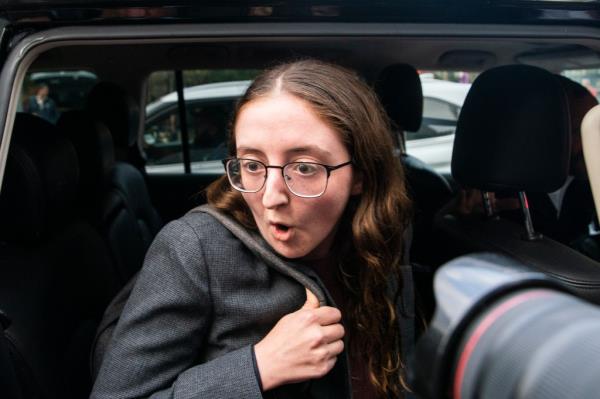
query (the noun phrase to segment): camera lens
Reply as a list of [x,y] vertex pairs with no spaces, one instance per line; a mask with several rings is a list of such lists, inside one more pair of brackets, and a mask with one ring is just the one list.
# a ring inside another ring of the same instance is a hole
[[490,399],[585,399],[599,396],[600,388],[600,308],[572,295],[557,281],[528,267],[514,259],[495,254],[484,253],[460,257],[442,266],[435,275],[434,288],[436,300],[436,311],[428,329],[419,340],[409,361],[408,378],[414,390],[421,398]]
[[470,324],[464,335],[457,353],[451,385],[453,398],[525,398],[529,399],[576,398],[587,398],[596,397],[600,386],[600,309],[567,294],[546,289],[531,289],[513,293],[493,304]]

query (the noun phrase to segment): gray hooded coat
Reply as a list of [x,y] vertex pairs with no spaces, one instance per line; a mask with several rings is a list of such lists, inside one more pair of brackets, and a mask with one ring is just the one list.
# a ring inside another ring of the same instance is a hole
[[[351,390],[347,355],[345,351],[339,356],[334,369],[325,377],[305,383],[284,386],[262,394],[253,362],[252,345],[260,341],[283,316],[299,309],[306,300],[305,287],[314,292],[321,304],[333,304],[332,299],[315,273],[308,267],[277,256],[259,235],[249,232],[231,219],[206,205],[170,223],[159,233],[148,252],[144,266],[134,282],[123,289],[107,310],[97,335],[93,361],[95,367],[102,362],[92,393],[91,399],[138,398],[306,398],[351,398]],[[409,274],[405,279],[405,306],[412,308],[412,281]],[[402,323],[403,336],[412,336],[412,320],[409,316]]]

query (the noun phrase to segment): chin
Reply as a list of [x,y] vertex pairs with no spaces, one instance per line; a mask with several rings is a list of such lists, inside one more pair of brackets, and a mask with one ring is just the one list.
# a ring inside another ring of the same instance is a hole
[[293,250],[288,250],[282,251],[276,250],[277,253],[283,257],[287,258],[288,259],[298,259],[304,257],[308,253],[304,252],[301,252]]
[[291,248],[287,246],[283,245],[274,245],[269,243],[275,252],[281,256],[290,259],[296,259],[301,258],[306,256],[310,251],[303,250],[299,250],[296,248]]

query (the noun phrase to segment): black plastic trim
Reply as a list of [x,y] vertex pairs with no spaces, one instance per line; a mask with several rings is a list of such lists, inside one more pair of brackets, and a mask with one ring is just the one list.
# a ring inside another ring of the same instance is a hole
[[329,37],[417,37],[430,38],[434,37],[455,38],[509,38],[558,39],[562,40],[570,38],[587,39],[600,39],[600,32],[597,28],[565,26],[484,25],[368,23],[222,23],[216,24],[140,25],[131,26],[115,25],[99,29],[94,26],[75,26],[55,28],[30,34],[17,42],[10,52],[0,76],[0,189],[8,149],[8,145],[3,145],[6,133],[11,131],[17,103],[9,101],[18,93],[18,86],[27,69],[37,54],[55,47],[86,44],[122,44],[189,41],[191,42],[212,41],[216,39],[237,40],[246,40],[250,39],[272,41],[294,38]]
[[4,9],[4,16],[19,25],[54,26],[80,24],[103,24],[124,21],[132,23],[213,22],[315,22],[320,21],[353,22],[377,21],[381,22],[458,23],[556,23],[560,21],[575,24],[588,24],[599,19],[598,2],[522,0],[309,0],[302,1],[270,0],[243,1],[239,0],[203,1],[113,0],[92,1],[78,0],[0,0],[0,9]]

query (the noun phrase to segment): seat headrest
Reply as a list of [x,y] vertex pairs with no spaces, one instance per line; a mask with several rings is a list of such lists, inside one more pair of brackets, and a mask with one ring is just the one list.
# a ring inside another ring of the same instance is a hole
[[28,114],[18,113],[15,119],[12,138],[7,161],[2,190],[0,194],[0,236],[3,240],[12,242],[21,241],[35,241],[42,237],[50,225],[62,223],[72,211],[76,198],[76,192],[79,175],[76,153],[71,143],[65,138],[59,135],[55,126],[41,118]]
[[136,119],[138,114],[137,110],[137,106],[124,88],[112,82],[100,82],[93,87],[88,96],[85,107],[88,113],[92,115],[94,119],[103,122],[109,130],[113,138],[115,146],[120,149],[126,149],[134,145],[136,141],[135,131]]
[[61,115],[57,123],[58,129],[65,134],[73,144],[78,155],[80,172],[80,184],[81,194],[88,200],[99,198],[107,184],[112,170],[115,164],[115,155],[112,137],[108,129],[102,122],[94,120],[92,116],[83,111],[67,111]]
[[484,72],[475,80],[466,98],[457,123],[452,159],[452,173],[457,182],[466,187],[490,191],[526,191],[553,192],[562,186],[568,174],[570,147],[570,127],[568,107],[564,91],[557,77],[547,71],[536,67],[521,65],[513,65],[494,68]]
[[422,121],[423,105],[423,98],[421,82],[418,73],[415,68],[407,64],[393,64],[385,68],[380,74],[374,86],[376,92],[380,100],[390,119],[402,130],[415,131],[419,130]]

